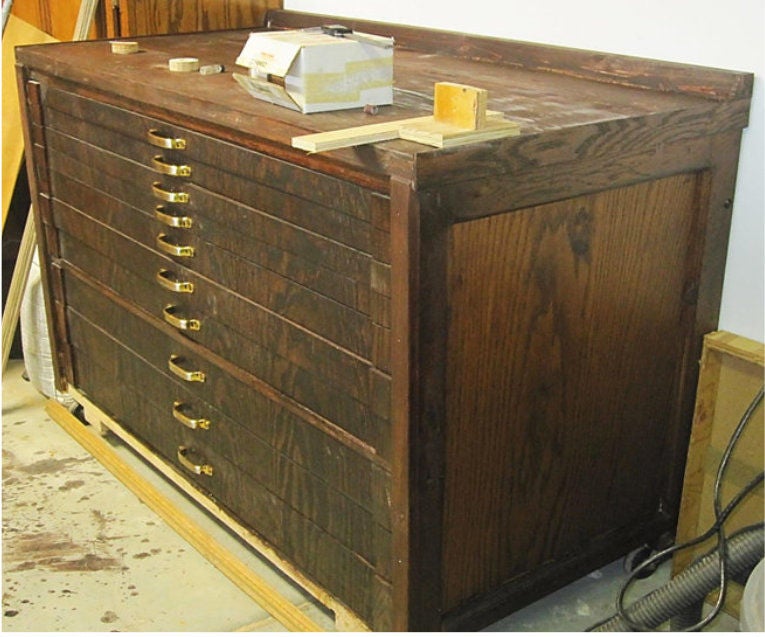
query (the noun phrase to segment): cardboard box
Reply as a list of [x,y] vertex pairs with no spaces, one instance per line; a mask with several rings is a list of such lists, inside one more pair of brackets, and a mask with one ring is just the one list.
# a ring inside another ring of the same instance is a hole
[[364,107],[366,105],[384,105],[392,103],[393,57],[393,39],[345,30],[342,34],[333,35],[322,28],[274,32],[251,33],[235,63],[250,69],[249,75],[234,73],[234,77],[253,97],[306,113]]

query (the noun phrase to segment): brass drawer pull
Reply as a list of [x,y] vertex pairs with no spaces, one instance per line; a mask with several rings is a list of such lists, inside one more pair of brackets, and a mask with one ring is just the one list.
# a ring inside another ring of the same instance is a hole
[[165,289],[173,292],[184,293],[193,293],[194,289],[194,283],[187,281],[180,281],[175,279],[170,271],[165,269],[160,269],[156,275],[156,281]]
[[158,248],[168,255],[180,257],[194,257],[194,248],[191,246],[182,246],[172,243],[167,240],[167,235],[161,233],[157,236],[156,243]]
[[163,205],[157,205],[155,208],[155,218],[166,226],[176,228],[191,228],[193,224],[192,218],[187,216],[178,216],[167,213]]
[[190,319],[180,318],[174,314],[177,308],[172,305],[167,305],[163,311],[163,317],[166,322],[180,330],[189,331],[199,331],[201,328],[201,322],[197,319]]
[[179,446],[177,452],[177,457],[180,464],[188,470],[198,475],[213,476],[213,467],[208,464],[201,464],[199,465],[195,464],[186,457],[190,450],[184,446]]
[[158,155],[153,157],[152,162],[153,168],[158,172],[165,175],[181,177],[191,177],[191,167],[187,165],[178,165],[165,162],[162,156]]
[[191,418],[182,412],[183,403],[179,401],[174,401],[172,414],[174,418],[186,427],[193,430],[198,429],[204,429],[206,430],[210,428],[210,420],[203,418]]
[[160,148],[166,149],[183,150],[186,148],[186,141],[182,138],[171,138],[162,136],[157,129],[152,129],[147,132],[147,139],[149,143]]
[[168,361],[168,367],[171,372],[182,380],[189,382],[205,382],[206,378],[206,374],[202,371],[195,370],[193,371],[187,370],[180,366],[178,362],[182,360],[180,356],[171,354]]
[[155,196],[160,200],[172,203],[188,203],[189,199],[188,193],[184,192],[175,192],[166,190],[162,188],[162,184],[159,182],[153,182],[152,186],[152,190]]

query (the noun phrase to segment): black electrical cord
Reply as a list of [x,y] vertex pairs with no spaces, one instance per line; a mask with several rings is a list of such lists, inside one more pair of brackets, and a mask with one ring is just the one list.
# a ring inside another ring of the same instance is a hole
[[756,395],[743,415],[730,439],[719,464],[714,487],[714,507],[715,521],[709,529],[700,536],[684,543],[672,546],[656,554],[636,567],[622,586],[617,597],[617,614],[632,631],[648,632],[654,631],[655,627],[644,626],[629,617],[624,606],[624,599],[627,591],[642,570],[673,553],[700,543],[716,534],[720,576],[719,593],[713,609],[698,623],[683,630],[687,632],[699,631],[713,620],[722,609],[726,597],[728,582],[726,567],[726,538],[724,528],[724,523],[731,513],[746,496],[763,481],[765,473],[761,472],[756,476],[741,490],[734,497],[723,510],[720,500],[722,481],[733,451],[752,415],[763,399],[765,388],[761,388]]

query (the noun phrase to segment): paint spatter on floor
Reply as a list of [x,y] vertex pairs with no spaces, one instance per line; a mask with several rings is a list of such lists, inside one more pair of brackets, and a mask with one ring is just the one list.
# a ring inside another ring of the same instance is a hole
[[68,480],[65,484],[58,487],[58,491],[67,491],[78,488],[84,485],[86,483],[82,480]]
[[81,458],[70,457],[60,459],[54,458],[50,458],[42,460],[26,465],[21,465],[16,468],[25,473],[37,475],[44,474],[54,474],[59,475],[64,474],[72,465],[76,465],[84,463],[93,462],[93,459],[89,457]]
[[110,610],[105,612],[103,616],[99,620],[103,623],[113,623],[119,619],[118,615]]
[[3,556],[6,572],[12,572],[39,569],[61,572],[72,572],[114,570],[126,570],[121,562],[113,557],[94,554],[92,548],[49,532],[20,534],[6,549]]

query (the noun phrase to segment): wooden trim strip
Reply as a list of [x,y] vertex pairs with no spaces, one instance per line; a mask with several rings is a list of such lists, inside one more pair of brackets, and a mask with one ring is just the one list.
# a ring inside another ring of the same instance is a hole
[[716,69],[628,56],[509,40],[344,17],[310,14],[284,10],[271,10],[266,17],[266,26],[273,29],[318,26],[329,23],[340,23],[352,29],[368,33],[394,37],[397,47],[450,56],[507,65],[527,70],[550,72],[605,83],[664,92],[698,96],[720,101],[752,96],[753,74]]
[[112,450],[108,444],[85,426],[62,405],[50,398],[46,403],[46,412],[77,442],[93,456],[185,540],[274,618],[291,631],[310,632],[322,632],[321,628],[301,612],[290,602],[271,588],[268,583],[243,565],[236,557],[200,528],[174,504],[134,470]]

